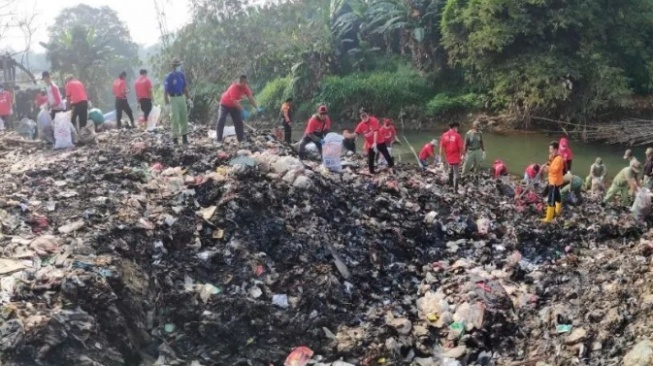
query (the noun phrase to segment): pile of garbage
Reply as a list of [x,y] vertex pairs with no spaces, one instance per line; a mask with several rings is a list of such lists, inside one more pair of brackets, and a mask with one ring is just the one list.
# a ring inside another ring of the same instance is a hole
[[626,209],[604,209],[590,199],[581,207],[567,208],[564,217],[551,225],[542,225],[537,204],[517,208],[515,198],[488,176],[466,184],[459,196],[448,189],[444,172],[426,172],[401,163],[394,175],[367,176],[362,158],[346,158],[341,173],[333,173],[314,162],[299,162],[294,151],[265,131],[251,134],[251,149],[241,150],[233,141],[217,150],[200,127],[191,134],[191,145],[176,148],[165,134],[115,130],[97,134],[97,144],[66,151],[54,151],[34,145],[0,146],[0,365],[333,365],[553,365],[577,363],[591,365],[647,365],[653,355],[653,278],[653,234]]

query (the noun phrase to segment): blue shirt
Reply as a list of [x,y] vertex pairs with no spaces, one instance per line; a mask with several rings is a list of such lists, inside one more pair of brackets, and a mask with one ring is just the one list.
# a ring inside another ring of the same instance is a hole
[[164,89],[167,94],[173,96],[182,95],[187,85],[186,81],[185,76],[182,72],[173,71],[166,76],[164,84]]

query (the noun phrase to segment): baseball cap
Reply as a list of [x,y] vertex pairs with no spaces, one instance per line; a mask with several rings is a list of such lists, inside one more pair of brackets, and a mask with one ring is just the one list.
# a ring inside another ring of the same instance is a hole
[[318,108],[318,113],[320,114],[324,114],[328,113],[328,110],[326,105],[320,105]]

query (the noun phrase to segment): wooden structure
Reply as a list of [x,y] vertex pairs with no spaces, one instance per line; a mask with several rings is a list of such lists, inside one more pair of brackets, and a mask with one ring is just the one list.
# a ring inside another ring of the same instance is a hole
[[18,68],[29,77],[33,84],[37,84],[37,81],[33,74],[26,68],[22,65],[13,59],[13,58],[8,52],[4,55],[0,55],[0,66],[2,70],[1,76],[3,80],[0,80],[4,85],[4,88],[9,90],[13,89],[16,84],[16,72]]

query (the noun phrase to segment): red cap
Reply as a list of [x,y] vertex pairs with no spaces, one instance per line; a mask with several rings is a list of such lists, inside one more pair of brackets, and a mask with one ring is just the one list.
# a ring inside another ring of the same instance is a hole
[[318,108],[318,113],[327,113],[328,111],[326,105],[320,105]]
[[392,123],[391,119],[387,118],[384,118],[383,121],[384,124],[388,123],[392,124]]

